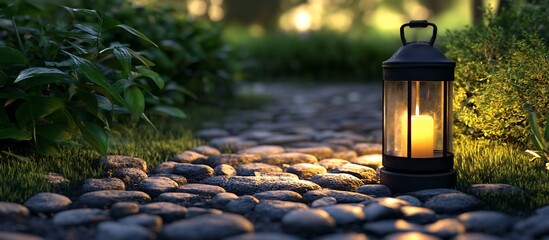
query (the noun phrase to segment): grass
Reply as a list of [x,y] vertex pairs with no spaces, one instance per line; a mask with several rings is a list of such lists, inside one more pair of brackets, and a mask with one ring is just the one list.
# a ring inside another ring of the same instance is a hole
[[[0,154],[0,201],[18,202],[22,203],[31,196],[40,192],[57,192],[72,197],[78,196],[80,187],[86,179],[104,177],[99,161],[100,155],[90,147],[82,144],[76,144],[62,148],[62,156],[43,156],[39,157],[29,156],[24,159]],[[217,121],[222,119],[228,109],[236,108],[241,109],[256,108],[270,101],[267,97],[250,94],[245,94],[233,100],[224,101],[218,106],[194,105],[185,110],[189,117],[184,119],[151,118],[157,127],[157,131],[145,123],[139,123],[131,126],[118,128],[113,134],[109,154],[118,154],[134,156],[144,159],[148,164],[150,170],[157,164],[169,160],[173,155],[204,143],[193,137],[193,131],[199,129],[204,121]],[[71,181],[67,184],[55,186],[44,181],[44,175],[50,172],[58,173]]]
[[470,185],[480,183],[504,183],[520,187],[525,192],[521,195],[502,194],[478,196],[483,209],[488,209],[502,211],[515,215],[525,215],[529,214],[538,208],[549,204],[549,171],[545,170],[543,161],[528,162],[529,156],[520,147],[509,145],[503,145],[493,142],[482,140],[474,140],[460,139],[459,141],[455,141],[454,144],[456,154],[455,165],[458,175],[458,179],[457,188],[465,192],[469,192]]

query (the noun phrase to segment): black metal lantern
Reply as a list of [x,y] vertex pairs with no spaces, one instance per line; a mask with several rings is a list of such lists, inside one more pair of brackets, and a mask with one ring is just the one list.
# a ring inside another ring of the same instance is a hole
[[[436,25],[425,20],[414,20],[401,26],[400,34],[403,45],[387,60],[383,62],[383,167],[380,171],[380,177],[381,183],[387,186],[395,193],[401,193],[433,188],[445,188],[455,186],[456,173],[453,169],[452,136],[453,115],[452,110],[452,85],[454,78],[455,62],[448,59],[438,49],[433,46],[437,32]],[[405,27],[416,28],[427,28],[429,25],[434,29],[430,42],[407,42],[404,33]]]

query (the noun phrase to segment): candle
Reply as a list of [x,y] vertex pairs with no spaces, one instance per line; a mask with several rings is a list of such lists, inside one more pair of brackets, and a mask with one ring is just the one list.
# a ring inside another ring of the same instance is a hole
[[[416,111],[416,115],[411,115],[411,153],[412,157],[419,158],[426,158],[433,157],[434,147],[434,121],[432,117],[428,115],[419,115]],[[401,152],[403,156],[407,156],[407,116],[406,114],[401,117]]]

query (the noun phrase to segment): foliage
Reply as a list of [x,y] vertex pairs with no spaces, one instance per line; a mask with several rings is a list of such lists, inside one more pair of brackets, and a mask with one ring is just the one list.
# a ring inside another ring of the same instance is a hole
[[546,16],[549,10],[549,6],[545,5],[515,4],[513,8],[502,12],[497,17],[488,11],[485,15],[485,22],[465,29],[461,31],[453,31],[448,33],[446,55],[457,62],[456,73],[456,79],[454,87],[455,132],[460,136],[491,139],[501,142],[524,144],[528,143],[530,133],[528,128],[527,113],[535,110],[541,117],[549,113],[549,97],[549,57],[547,44],[548,39],[541,39],[539,33],[546,37],[549,21]]
[[280,32],[272,32],[258,38],[251,38],[237,42],[237,47],[243,51],[245,57],[249,60],[247,69],[258,78],[262,79],[286,77],[290,76],[305,79],[339,79],[343,78],[360,79],[379,79],[381,75],[380,66],[382,62],[391,56],[393,51],[398,48],[398,38],[394,38],[393,41],[385,39],[381,36],[355,37],[325,30],[315,32],[310,32],[303,34]]
[[[104,36],[107,32],[120,31],[154,45],[152,41],[134,28],[122,24],[98,11],[86,9],[34,5],[25,0],[8,5],[4,5],[1,12],[1,25],[0,34],[5,37],[0,43],[0,104],[0,139],[3,150],[18,146],[32,144],[37,153],[55,154],[59,144],[68,143],[76,134],[102,154],[106,154],[109,146],[109,131],[119,115],[128,113],[133,121],[142,118],[150,122],[144,113],[146,107],[144,97],[153,89],[162,89],[165,81],[149,68],[154,64],[123,43],[105,41]],[[165,107],[161,105],[149,105],[149,107]]]
[[499,211],[503,211],[512,214],[527,215],[539,208],[549,204],[549,171],[544,171],[541,162],[534,162],[531,164],[527,164],[528,155],[524,154],[524,150],[513,145],[503,146],[500,143],[488,140],[478,140],[463,139],[454,142],[455,154],[454,167],[457,172],[458,180],[457,189],[467,192],[472,184],[500,183],[513,185],[519,187],[523,190],[523,194],[511,194],[507,193],[483,195],[478,197],[482,205],[482,209],[491,209]]
[[532,151],[533,150],[527,150],[526,152],[534,156],[530,161],[535,161],[533,160],[540,159],[545,160],[546,163],[545,168],[549,171],[549,122],[546,118],[545,131],[542,133],[539,125],[537,121],[535,113],[530,113],[528,117],[529,123],[530,124],[532,133],[531,138],[534,146],[536,150]]
[[100,0],[96,1],[82,1],[81,5],[103,10],[106,14],[122,21],[126,24],[140,30],[158,44],[158,48],[150,48],[147,42],[127,35],[114,32],[105,36],[106,40],[127,42],[132,48],[144,49],[143,54],[156,64],[155,69],[166,81],[166,88],[156,95],[162,95],[162,98],[152,98],[148,101],[167,103],[177,105],[183,105],[189,98],[203,102],[216,103],[233,95],[233,86],[240,77],[240,73],[236,67],[236,60],[231,48],[223,42],[221,37],[222,29],[220,24],[209,21],[194,19],[170,7],[150,8],[136,5],[127,0]]

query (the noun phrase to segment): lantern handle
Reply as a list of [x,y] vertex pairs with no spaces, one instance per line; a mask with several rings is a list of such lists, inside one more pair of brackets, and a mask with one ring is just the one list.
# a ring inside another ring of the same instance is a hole
[[413,28],[427,28],[428,26],[432,26],[433,28],[433,33],[431,38],[429,42],[430,45],[433,45],[435,41],[437,33],[437,26],[433,23],[429,22],[426,20],[411,20],[410,22],[402,25],[400,29],[400,35],[403,46],[407,45],[408,43],[405,38],[404,32],[404,28],[408,26],[408,27]]

